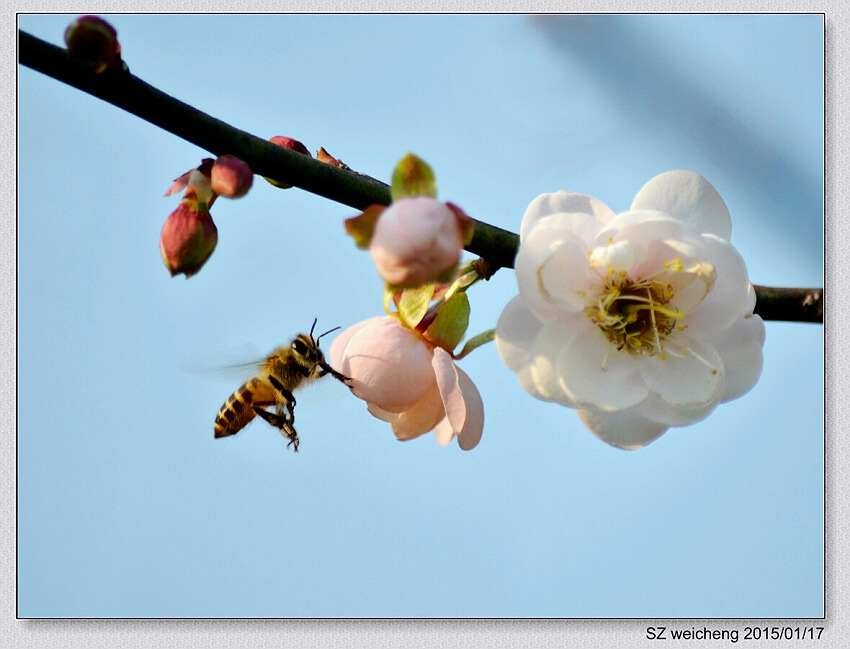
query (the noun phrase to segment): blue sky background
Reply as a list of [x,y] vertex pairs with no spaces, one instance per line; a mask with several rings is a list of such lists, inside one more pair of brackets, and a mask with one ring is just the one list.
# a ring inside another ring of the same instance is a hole
[[[763,377],[753,391],[695,426],[672,430],[638,453],[613,449],[589,434],[573,411],[529,398],[489,345],[461,362],[482,393],[487,415],[483,440],[471,453],[438,446],[431,435],[403,444],[337,383],[308,388],[297,398],[301,452],[294,456],[277,432],[257,422],[232,439],[213,440],[212,422],[222,402],[238,384],[181,371],[185,359],[233,359],[227,352],[250,344],[265,353],[319,320],[319,329],[350,325],[381,312],[381,284],[368,255],[355,249],[340,223],[354,210],[298,190],[280,191],[259,179],[247,197],[214,205],[219,246],[198,277],[171,279],[159,259],[158,232],[179,198],[162,196],[175,178],[208,153],[97,99],[20,66],[18,81],[18,614],[23,617],[820,617],[823,613],[823,327],[815,325],[768,322]],[[565,189],[592,194],[620,212],[649,178],[671,168],[696,170],[714,184],[731,210],[734,243],[747,261],[754,284],[819,287],[823,282],[823,19],[815,15],[469,16],[120,16],[112,16],[130,71],[166,92],[253,134],[295,136],[314,151],[322,146],[357,170],[387,181],[396,162],[411,150],[435,169],[441,195],[477,218],[517,232],[526,205],[540,193]],[[490,328],[516,289],[513,271],[505,270],[472,290],[471,334]],[[20,16],[19,28],[59,45],[71,15]]]

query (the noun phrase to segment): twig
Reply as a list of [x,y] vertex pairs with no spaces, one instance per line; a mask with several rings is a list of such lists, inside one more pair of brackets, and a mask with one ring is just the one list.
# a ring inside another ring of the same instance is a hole
[[[364,174],[330,165],[281,147],[234,127],[164,93],[126,71],[110,70],[96,74],[75,64],[64,49],[45,42],[23,31],[18,31],[18,55],[21,64],[113,104],[216,155],[231,154],[245,161],[255,173],[299,188],[360,210],[374,204],[389,204],[391,200],[389,186]],[[755,311],[765,319],[823,323],[823,289],[776,288],[756,286],[757,302]],[[466,250],[486,259],[494,269],[513,266],[519,242],[517,234],[474,219],[474,236]]]

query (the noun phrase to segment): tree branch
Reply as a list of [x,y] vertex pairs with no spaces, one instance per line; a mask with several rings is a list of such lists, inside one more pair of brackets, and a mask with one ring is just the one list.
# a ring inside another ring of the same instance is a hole
[[[106,101],[172,133],[216,155],[231,154],[245,161],[256,174],[286,183],[359,210],[374,204],[389,204],[391,199],[388,185],[363,174],[333,166],[281,147],[234,127],[164,93],[126,71],[110,70],[96,74],[75,64],[64,49],[45,42],[23,31],[18,31],[18,56],[21,64]],[[755,312],[767,320],[784,320],[804,322],[823,322],[823,289],[797,289],[756,286],[757,302]],[[475,223],[474,236],[466,250],[488,260],[495,267],[512,267],[519,244],[518,234],[473,219]]]

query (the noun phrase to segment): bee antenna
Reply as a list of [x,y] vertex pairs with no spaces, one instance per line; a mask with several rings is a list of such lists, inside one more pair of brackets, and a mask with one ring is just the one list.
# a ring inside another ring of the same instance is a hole
[[[315,326],[317,322],[317,318],[314,318],[314,321],[311,327],[310,334],[309,333],[311,340],[313,340],[313,333]],[[315,341],[316,343],[318,342],[316,341]]]
[[341,326],[337,326],[325,332],[319,336],[316,340],[316,344],[318,347],[319,341],[323,336],[324,336],[337,330],[341,329]]

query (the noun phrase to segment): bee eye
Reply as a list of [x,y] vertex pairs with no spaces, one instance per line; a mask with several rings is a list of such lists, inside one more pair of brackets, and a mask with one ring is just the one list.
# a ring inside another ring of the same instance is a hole
[[301,340],[297,340],[292,343],[292,349],[297,353],[301,355],[306,355],[308,349],[305,343],[304,344]]

